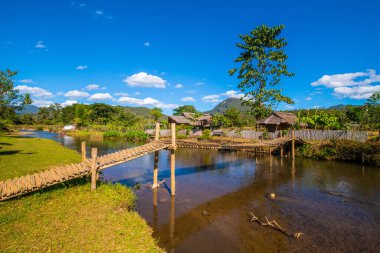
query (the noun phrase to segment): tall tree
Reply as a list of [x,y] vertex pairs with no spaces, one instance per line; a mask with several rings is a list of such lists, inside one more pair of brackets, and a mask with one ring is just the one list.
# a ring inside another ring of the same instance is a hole
[[28,93],[24,95],[19,94],[19,91],[14,89],[14,76],[17,75],[17,71],[12,71],[8,69],[5,71],[0,70],[0,118],[6,118],[13,114],[15,109],[21,109],[24,105],[31,104],[32,101]]
[[154,119],[155,122],[159,122],[157,121],[163,116],[163,112],[161,108],[154,108],[150,110],[149,113]]
[[238,36],[243,40],[235,45],[242,50],[239,56],[233,61],[241,65],[228,71],[231,76],[237,74],[237,78],[241,80],[238,86],[245,95],[242,103],[251,107],[250,113],[259,118],[267,116],[278,103],[283,102],[290,104],[294,103],[292,99],[282,94],[284,90],[275,87],[280,84],[282,76],[294,77],[294,73],[289,72],[286,64],[287,56],[283,48],[287,45],[286,39],[279,36],[285,27],[284,25],[269,27],[265,25],[260,25],[247,34]]
[[180,116],[185,112],[194,113],[199,114],[199,110],[198,112],[195,107],[192,105],[186,105],[182,106],[178,106],[180,107],[174,109],[173,111],[173,115]]

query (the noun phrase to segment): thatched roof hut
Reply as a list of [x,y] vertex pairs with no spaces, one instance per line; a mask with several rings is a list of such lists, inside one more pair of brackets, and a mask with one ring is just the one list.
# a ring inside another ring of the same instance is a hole
[[262,119],[257,122],[258,125],[266,127],[268,131],[273,132],[280,130],[283,130],[288,129],[296,124],[298,119],[297,116],[292,113],[282,112],[273,112],[271,115],[266,118]]
[[168,116],[168,122],[171,123],[175,123],[179,125],[187,125],[201,127],[210,127],[211,125],[211,120],[212,116],[208,114],[205,114],[198,117],[193,113],[189,113],[185,112],[182,116]]

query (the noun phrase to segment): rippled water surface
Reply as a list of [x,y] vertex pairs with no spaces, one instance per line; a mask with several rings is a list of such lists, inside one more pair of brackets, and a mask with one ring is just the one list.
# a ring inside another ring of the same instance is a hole
[[[104,173],[104,179],[137,187],[137,210],[147,221],[154,230],[154,235],[159,241],[160,246],[171,252],[379,252],[380,246],[380,169],[345,163],[297,159],[294,163],[289,159],[265,156],[256,156],[252,153],[209,150],[179,149],[176,152],[176,197],[171,197],[168,190],[170,186],[170,152],[165,150],[159,151],[159,179],[168,182],[154,192],[148,187],[153,177],[154,154],[147,155],[138,159],[106,169]],[[101,154],[112,152],[119,149],[140,145],[136,143],[130,143],[120,140],[107,140],[73,137],[44,132],[34,132],[33,137],[47,138],[55,140],[66,146],[79,151],[81,141],[86,140],[88,148],[97,146]],[[279,232],[249,221],[250,211],[261,219],[273,219],[290,233],[299,232],[305,233],[300,239],[290,238]],[[269,193],[275,193],[277,197],[273,200],[267,197]]]

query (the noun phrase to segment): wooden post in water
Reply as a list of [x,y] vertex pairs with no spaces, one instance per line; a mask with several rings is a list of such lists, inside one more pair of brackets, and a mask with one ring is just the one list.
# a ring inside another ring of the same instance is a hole
[[283,158],[283,154],[284,148],[283,150],[283,145],[281,145],[280,148],[280,157]]
[[85,161],[86,159],[86,142],[82,142],[81,145],[81,149],[82,161]]
[[155,136],[154,140],[157,141],[159,140],[160,128],[160,123],[158,122],[156,122],[155,131]]
[[170,243],[173,250],[174,248],[174,235],[175,217],[175,196],[171,196],[170,205],[170,224],[169,228],[170,238]]
[[154,164],[153,183],[152,188],[154,189],[158,187],[158,164],[159,160],[158,155],[159,155],[159,151],[155,151],[154,156]]
[[91,176],[91,189],[92,191],[96,190],[97,173],[98,169],[97,160],[97,148],[92,148],[91,154],[92,158]]
[[172,146],[171,155],[170,165],[171,175],[171,195],[174,196],[175,194],[175,159],[176,141],[176,131],[175,127],[176,127],[175,123],[171,123],[171,142]]
[[295,133],[293,129],[292,131],[292,158],[294,161],[295,157]]

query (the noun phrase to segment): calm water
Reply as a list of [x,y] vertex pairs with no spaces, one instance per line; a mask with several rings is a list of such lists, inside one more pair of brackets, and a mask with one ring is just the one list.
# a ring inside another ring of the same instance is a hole
[[[154,191],[147,186],[152,182],[154,158],[153,154],[104,170],[104,179],[114,182],[119,182],[131,186],[142,185],[136,192],[138,197],[137,210],[147,221],[154,230],[154,235],[159,241],[160,246],[171,252],[380,252],[380,169],[345,163],[297,159],[293,164],[291,160],[272,157],[272,163],[268,156],[257,156],[257,164],[254,154],[242,152],[221,152],[213,150],[178,149],[176,153],[176,197],[171,197],[168,191],[170,184],[170,153],[164,150],[159,152],[159,180],[165,180],[168,184]],[[44,132],[34,132],[34,137],[54,139],[66,146],[79,151],[81,141],[85,140],[89,147],[98,147],[100,153],[108,153],[118,149],[134,146],[139,144],[112,140],[105,141],[87,138],[77,138]],[[305,234],[299,239],[290,238],[277,231],[249,222],[249,212],[252,212],[261,219],[273,219],[289,232],[301,232]],[[267,195],[272,192],[276,194],[275,200],[268,199]]]

